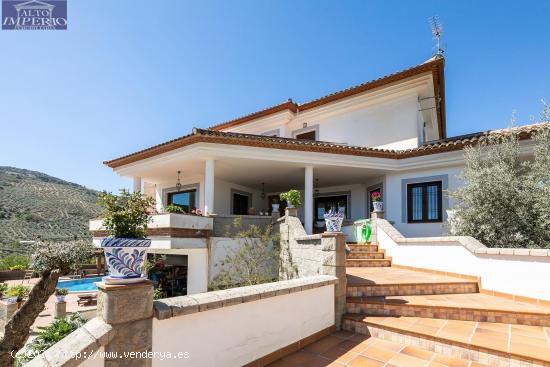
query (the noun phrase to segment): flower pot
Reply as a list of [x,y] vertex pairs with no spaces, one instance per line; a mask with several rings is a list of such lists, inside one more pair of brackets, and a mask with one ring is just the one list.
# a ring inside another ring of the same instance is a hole
[[383,202],[381,201],[376,201],[374,202],[373,203],[374,211],[377,212],[383,211]]
[[287,200],[286,203],[287,201],[287,208],[294,208],[294,207],[291,203],[291,202]]
[[61,303],[65,302],[65,295],[59,296],[60,295],[56,295],[56,301],[57,303]]
[[278,203],[273,203],[272,206],[272,212],[279,212],[279,210],[280,204]]
[[341,230],[342,224],[345,217],[345,212],[341,211],[337,213],[330,213],[324,214],[324,217],[326,225],[326,231],[329,232],[340,232]]
[[141,268],[146,256],[146,250],[151,244],[151,239],[105,238],[101,241],[101,246],[104,250],[106,261],[109,271],[109,275],[103,278],[103,281],[108,284],[127,284],[140,282],[146,279],[142,274]]
[[17,303],[18,297],[8,297],[4,299],[7,304],[15,304]]

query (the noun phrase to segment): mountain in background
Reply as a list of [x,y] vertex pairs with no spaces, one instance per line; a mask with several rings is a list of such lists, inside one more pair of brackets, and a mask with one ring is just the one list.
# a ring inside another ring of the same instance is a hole
[[10,167],[0,166],[0,248],[17,241],[35,240],[39,237],[43,239],[59,240],[72,239],[76,236],[80,238],[91,238],[88,229],[88,221],[99,216],[100,210],[96,203],[98,192],[74,183],[69,182],[35,171]]

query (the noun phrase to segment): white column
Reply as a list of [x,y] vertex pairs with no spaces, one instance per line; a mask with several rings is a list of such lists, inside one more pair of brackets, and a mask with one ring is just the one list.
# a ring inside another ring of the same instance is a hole
[[135,193],[137,192],[142,193],[142,181],[141,177],[133,177],[133,192]]
[[308,234],[312,234],[313,226],[313,167],[308,165],[305,169],[304,197],[304,214],[305,230]]
[[204,181],[205,201],[205,209],[204,207],[205,214],[214,213],[214,190],[215,168],[215,161],[212,159],[207,159],[205,165]]
[[155,185],[155,198],[156,206],[155,204],[156,210],[159,213],[163,212],[164,208],[163,202],[163,198],[162,187],[159,185]]

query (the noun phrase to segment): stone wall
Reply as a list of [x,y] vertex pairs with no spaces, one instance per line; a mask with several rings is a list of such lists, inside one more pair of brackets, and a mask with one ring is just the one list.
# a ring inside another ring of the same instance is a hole
[[299,219],[288,214],[279,220],[276,227],[280,234],[280,257],[281,261],[280,278],[285,279],[298,278],[322,274],[336,277],[338,281],[335,287],[335,324],[339,328],[341,324],[341,318],[345,312],[346,296],[346,275],[345,260],[346,256],[345,247],[346,240],[344,234],[326,232],[322,234],[307,235]]

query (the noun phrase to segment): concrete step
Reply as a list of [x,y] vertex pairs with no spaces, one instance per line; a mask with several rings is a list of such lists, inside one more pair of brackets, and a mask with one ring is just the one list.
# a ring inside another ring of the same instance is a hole
[[534,326],[550,326],[550,307],[546,306],[514,301],[509,299],[478,293],[465,294],[418,295],[378,297],[347,297],[347,313],[381,316],[401,316],[484,322],[493,322]]
[[402,344],[416,346],[428,351],[432,351],[451,357],[456,356],[473,362],[496,366],[524,366],[529,367],[550,366],[550,345],[547,339],[548,328],[537,326],[530,326],[499,323],[492,323],[411,317],[399,317],[369,316],[354,314],[348,314],[343,316],[343,329],[348,331],[381,339],[395,341]]
[[346,259],[346,267],[391,267],[391,258],[386,258],[384,259]]
[[348,254],[346,258],[351,260],[358,259],[384,259],[385,255],[385,251],[384,250],[380,250],[376,252],[352,251]]
[[359,244],[347,243],[348,248],[352,251],[371,252],[377,252],[378,250],[378,244],[374,243],[364,244]]

